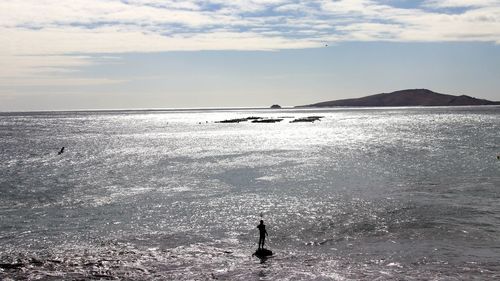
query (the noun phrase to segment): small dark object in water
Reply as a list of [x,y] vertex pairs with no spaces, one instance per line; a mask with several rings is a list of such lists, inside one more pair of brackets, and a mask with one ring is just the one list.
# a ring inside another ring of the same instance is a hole
[[264,258],[269,257],[273,255],[272,251],[264,248],[260,248],[256,250],[256,251],[253,255],[259,258]]
[[24,266],[24,264],[22,263],[15,263],[11,264],[7,263],[0,263],[0,268],[5,269],[18,269]]
[[281,106],[277,104],[274,104],[269,108],[274,109],[281,109]]
[[43,261],[40,260],[36,258],[32,257],[30,263],[36,266],[41,266],[43,265]]
[[58,155],[63,154],[61,153],[65,153],[64,152],[65,147],[62,147],[60,151],[59,150]]
[[273,123],[280,122],[284,119],[261,119],[257,120],[253,120],[252,123]]

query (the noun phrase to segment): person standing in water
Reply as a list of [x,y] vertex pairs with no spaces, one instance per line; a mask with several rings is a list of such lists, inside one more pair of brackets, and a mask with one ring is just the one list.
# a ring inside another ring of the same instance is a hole
[[265,226],[263,220],[260,220],[260,224],[256,227],[259,229],[260,238],[259,239],[259,244],[258,248],[260,249],[262,248],[263,250],[265,242],[265,238],[268,234],[265,228]]

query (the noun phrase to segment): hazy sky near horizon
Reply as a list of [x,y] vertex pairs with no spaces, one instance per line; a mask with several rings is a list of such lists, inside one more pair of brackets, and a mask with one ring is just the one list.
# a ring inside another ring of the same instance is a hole
[[271,104],[296,105],[360,96],[409,88],[426,88],[448,94],[463,94],[500,101],[500,0],[229,0],[74,0],[70,1],[40,0],[1,0],[0,7],[0,111],[90,109],[207,107],[240,107],[267,106]]

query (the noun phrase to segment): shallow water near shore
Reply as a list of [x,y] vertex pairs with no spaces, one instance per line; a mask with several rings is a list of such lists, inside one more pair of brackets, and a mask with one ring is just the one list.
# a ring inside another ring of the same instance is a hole
[[[500,278],[500,162],[496,157],[500,152],[500,107],[455,107],[451,108],[399,108],[310,110],[302,109],[267,110],[220,110],[0,113],[0,279],[85,280],[105,279],[136,280],[402,280],[491,280]],[[263,263],[251,255],[257,249],[258,233],[256,227],[262,216],[270,236],[265,245],[276,254]],[[223,120],[251,116],[285,119],[277,123],[214,123]],[[314,123],[290,123],[293,117],[324,116]],[[65,153],[56,154],[64,145]]]

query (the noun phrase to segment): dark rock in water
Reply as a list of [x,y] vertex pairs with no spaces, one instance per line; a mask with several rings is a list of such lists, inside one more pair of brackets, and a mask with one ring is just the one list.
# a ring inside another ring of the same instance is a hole
[[253,255],[257,257],[262,258],[268,257],[273,255],[272,251],[264,248],[259,248]]
[[284,119],[260,119],[256,120],[253,120],[252,123],[273,123],[280,122]]
[[247,121],[247,119],[245,118],[239,118],[237,119],[231,119],[219,121],[216,121],[216,123],[238,123]]
[[230,119],[219,121],[214,122],[217,123],[237,123],[244,122],[252,120],[257,120],[262,119],[261,117],[251,116],[250,117],[242,118]]
[[290,123],[305,122],[311,122],[320,121],[323,116],[308,116],[310,117],[298,118],[291,121],[290,122]]
[[41,266],[43,265],[43,261],[40,260],[34,257],[32,257],[30,263],[36,266]]
[[281,106],[277,104],[274,104],[269,108],[274,109],[281,109]]
[[18,269],[24,266],[24,264],[22,263],[11,263],[13,264],[7,263],[0,263],[0,268],[5,269]]

